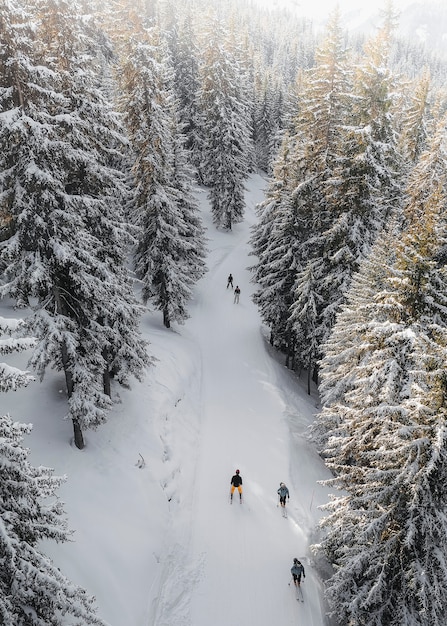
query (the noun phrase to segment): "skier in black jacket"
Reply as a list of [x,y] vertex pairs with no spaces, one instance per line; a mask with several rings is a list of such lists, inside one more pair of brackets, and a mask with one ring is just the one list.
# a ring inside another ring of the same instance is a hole
[[240,499],[241,502],[242,500],[242,477],[240,476],[240,472],[238,468],[231,479],[230,501],[231,499],[231,502],[233,498],[233,494],[236,488],[237,488],[239,493]]

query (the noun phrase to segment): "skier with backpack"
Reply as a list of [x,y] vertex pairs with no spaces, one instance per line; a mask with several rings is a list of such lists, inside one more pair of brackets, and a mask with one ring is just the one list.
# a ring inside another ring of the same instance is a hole
[[301,582],[301,577],[305,578],[305,572],[304,567],[300,561],[296,558],[293,559],[293,564],[291,570],[291,572],[293,579],[295,587],[299,587]]
[[286,504],[286,499],[290,499],[289,492],[288,488],[286,487],[285,483],[281,482],[280,485],[279,490],[278,488],[277,492],[279,496],[279,502],[282,508],[285,508]]

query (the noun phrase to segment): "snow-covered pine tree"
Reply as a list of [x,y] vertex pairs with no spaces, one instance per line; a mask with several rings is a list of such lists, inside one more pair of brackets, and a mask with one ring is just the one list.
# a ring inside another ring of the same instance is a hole
[[254,225],[250,242],[252,246],[252,254],[257,257],[257,262],[253,269],[253,282],[257,283],[258,288],[253,298],[259,309],[262,319],[270,329],[270,343],[286,354],[286,364],[293,358],[295,341],[290,320],[290,310],[293,300],[293,287],[297,273],[301,268],[297,260],[297,251],[302,225],[297,215],[292,196],[292,186],[295,180],[295,176],[289,153],[291,145],[286,133],[280,154],[274,166],[274,176],[267,190],[266,199],[258,207],[259,221]]
[[439,252],[445,244],[446,221],[447,161],[444,121],[412,173],[406,195],[404,230],[383,245],[385,239],[377,243],[369,259],[361,266],[325,351],[322,367],[325,406],[320,419],[328,429],[324,454],[335,476],[331,483],[345,492],[326,506],[330,513],[322,522],[328,533],[317,549],[323,550],[336,569],[327,583],[327,596],[340,624],[361,624],[365,626],[440,626],[444,623],[447,598],[447,522],[445,516],[447,465],[447,383],[445,372],[447,337],[447,271]]
[[265,172],[271,173],[273,162],[277,155],[277,145],[279,132],[282,128],[282,112],[281,102],[283,94],[282,86],[280,80],[274,77],[271,72],[266,72],[261,76],[256,77],[254,90],[255,96],[254,100],[253,127],[254,142],[257,166]]
[[304,269],[298,272],[294,283],[295,287],[295,297],[290,309],[290,321],[295,339],[294,352],[300,354],[300,363],[307,369],[307,393],[311,394],[311,380],[316,360],[320,352],[319,347],[322,339],[318,336],[319,322],[319,313],[323,299],[318,289],[322,282],[322,276],[314,273],[322,268],[316,262],[310,262]]
[[[272,293],[266,291],[262,286],[256,297],[261,309],[267,296],[272,304],[275,299],[273,293],[277,290],[276,298],[283,306],[287,301],[288,313],[281,316],[284,329],[275,328],[275,336],[292,338],[288,343],[288,351],[292,358],[292,364],[313,369],[320,354],[315,353],[310,364],[308,351],[302,361],[304,346],[309,346],[309,336],[322,338],[325,330],[321,328],[322,308],[330,304],[324,266],[328,261],[330,253],[323,236],[333,218],[326,205],[324,185],[331,175],[338,158],[340,128],[346,116],[346,95],[348,82],[348,73],[339,16],[337,10],[330,20],[326,37],[316,53],[317,64],[308,74],[294,119],[294,131],[290,137],[288,177],[287,188],[290,196],[287,200],[289,219],[288,228],[276,230],[277,237],[282,231],[285,238],[284,246],[288,251],[282,260],[277,259],[273,267],[283,270],[288,263],[287,297],[280,295],[284,291],[280,282],[271,281]],[[310,310],[304,306],[304,300],[311,291],[315,296],[313,303],[319,307],[313,316],[309,317]],[[302,304],[293,310],[293,325],[291,319],[291,307],[296,299]],[[265,254],[259,258],[258,266],[269,262]],[[304,277],[312,278],[312,286],[305,283]],[[278,250],[279,243],[268,245]],[[293,264],[286,260],[293,254]],[[275,213],[275,219],[282,219],[279,213]],[[281,168],[273,171],[283,174]]]
[[132,203],[132,219],[139,231],[135,260],[136,273],[142,282],[142,296],[145,303],[149,301],[159,310],[163,311],[163,323],[168,329],[172,322],[182,322],[188,317],[187,304],[192,294],[192,287],[205,271],[204,259],[205,255],[204,233],[191,190],[191,180],[183,145],[185,137],[181,134],[167,51],[157,28],[142,29],[141,24],[137,40],[130,39],[123,61],[121,76],[122,93],[121,104],[135,157],[133,172],[135,183],[135,197]]
[[248,174],[252,156],[250,108],[247,101],[247,90],[241,78],[242,73],[235,54],[231,52],[228,35],[222,22],[218,17],[209,18],[207,26],[201,34],[203,41],[203,50],[200,68],[201,86],[199,99],[203,122],[201,130],[201,148],[200,179],[210,188],[209,195],[215,226],[230,230],[234,224],[242,221],[244,213],[244,181]]
[[[70,537],[62,506],[56,495],[56,491],[65,478],[53,476],[53,470],[42,466],[35,468],[28,461],[29,450],[23,447],[23,437],[31,431],[31,426],[15,422],[7,415],[0,415],[0,623],[5,626],[65,626],[69,615],[72,624],[106,626],[96,614],[94,599],[88,596],[85,590],[69,581],[51,561],[41,551],[39,545],[42,540],[67,541]],[[20,320],[0,318],[0,334],[6,336],[0,340],[0,355],[9,354],[32,348],[34,339],[16,336],[22,331],[23,324]],[[35,379],[30,373],[0,362],[0,393],[19,389]]]
[[200,87],[199,68],[199,58],[200,54],[197,44],[192,8],[189,4],[180,11],[177,0],[171,0],[170,11],[176,17],[172,19],[170,31],[175,31],[168,38],[169,49],[173,71],[173,85],[178,101],[178,114],[182,131],[185,136],[185,147],[190,152],[193,163],[198,141],[198,135],[201,122],[201,118],[198,109],[198,96]]
[[[310,290],[318,296],[317,327],[306,328],[307,321],[299,319],[299,308],[293,309],[297,329],[301,323],[303,337],[297,336],[297,349],[301,354],[313,332],[322,343],[328,337],[351,280],[390,214],[390,208],[398,209],[399,174],[396,139],[390,112],[392,88],[391,73],[385,68],[390,42],[388,21],[379,35],[367,45],[365,58],[360,61],[353,87],[352,76],[348,68],[337,11],[329,25],[327,38],[317,52],[317,63],[309,89],[308,104],[303,103],[303,119],[310,118],[310,128],[315,127],[316,146],[305,157],[309,169],[318,172],[318,188],[314,195],[314,221],[316,227],[306,244],[309,270],[305,275],[320,279],[311,286],[302,280],[302,274],[294,288],[297,299],[303,302],[304,294]],[[319,360],[318,350],[312,366]],[[323,121],[321,130],[317,122]]]
[[40,13],[43,6],[36,2],[34,19],[40,16],[36,40],[30,39],[31,58],[22,57],[24,23],[19,20],[9,32],[13,46],[10,55],[18,58],[16,65],[6,62],[6,71],[9,87],[4,93],[4,110],[10,111],[1,128],[7,148],[0,156],[1,170],[5,171],[3,197],[8,198],[13,234],[1,250],[7,282],[1,290],[25,305],[33,298],[35,313],[27,318],[28,330],[40,340],[30,362],[42,378],[48,365],[64,372],[69,400],[69,416],[73,422],[76,446],[84,447],[82,429],[96,426],[106,419],[106,410],[111,406],[109,378],[112,373],[122,382],[127,382],[130,372],[138,378],[149,361],[138,327],[140,310],[132,291],[132,283],[125,269],[126,245],[131,241],[120,206],[127,193],[122,173],[115,167],[124,145],[118,122],[95,83],[95,75],[90,61],[94,44],[85,37],[79,5],[54,0]]
[[24,436],[30,432],[31,426],[15,422],[8,416],[0,416],[0,623],[5,626],[64,626],[69,623],[81,626],[105,626],[105,622],[97,616],[93,597],[88,596],[87,592],[66,578],[55,564],[41,552],[39,543],[45,539],[59,542],[68,541],[70,537],[61,502],[56,499],[56,491],[65,478],[54,476],[52,469],[41,466],[33,467],[27,459],[29,452],[22,444]]
[[342,118],[338,131],[338,156],[330,174],[323,185],[328,219],[327,227],[322,231],[319,249],[324,250],[325,267],[322,271],[325,299],[322,309],[320,336],[323,342],[327,337],[335,321],[335,317],[349,287],[352,275],[358,270],[359,264],[368,254],[372,244],[392,212],[399,209],[399,177],[402,173],[399,162],[395,130],[391,114],[392,98],[394,87],[391,73],[386,64],[390,42],[386,34],[389,30],[386,25],[377,37],[366,45],[366,55],[359,63],[353,89],[353,97],[345,95],[346,107],[350,112],[349,118]]

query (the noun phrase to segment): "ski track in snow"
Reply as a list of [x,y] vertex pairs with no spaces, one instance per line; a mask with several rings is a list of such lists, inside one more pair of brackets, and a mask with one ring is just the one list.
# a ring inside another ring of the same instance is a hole
[[[185,353],[192,349],[189,372],[178,372],[179,388],[169,391],[167,404],[158,415],[156,427],[162,440],[166,479],[163,487],[168,499],[169,513],[158,577],[150,589],[147,626],[259,626],[286,625],[321,626],[325,623],[320,585],[306,556],[309,539],[319,515],[317,505],[324,501],[325,491],[315,483],[324,476],[303,471],[308,456],[316,456],[303,435],[308,423],[298,410],[303,396],[298,394],[296,378],[274,358],[260,331],[261,322],[251,296],[255,289],[248,268],[255,260],[249,256],[249,227],[256,219],[253,206],[248,206],[244,223],[235,226],[232,232],[220,232],[212,225],[205,192],[199,190],[197,194],[208,229],[209,242],[208,271],[200,283],[200,295],[190,308],[191,318],[181,329]],[[289,585],[291,561],[296,555],[307,565],[303,589],[304,603],[298,603]],[[238,466],[244,482],[244,501],[240,504],[236,491],[233,504],[229,504],[230,479]],[[280,481],[286,482],[291,492],[287,519],[282,517],[276,493]],[[234,304],[232,290],[225,287],[229,272],[241,289],[240,304]],[[169,420],[181,420],[185,439],[173,441]],[[159,348],[162,354],[165,338],[160,337]],[[258,186],[261,178],[253,177]]]

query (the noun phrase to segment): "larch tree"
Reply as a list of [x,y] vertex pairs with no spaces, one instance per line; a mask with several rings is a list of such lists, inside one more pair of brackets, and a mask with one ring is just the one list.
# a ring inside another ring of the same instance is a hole
[[[290,114],[294,129],[290,137],[289,197],[288,202],[295,225],[293,231],[287,229],[288,237],[293,237],[293,243],[286,244],[290,255],[293,248],[294,263],[290,267],[296,274],[289,277],[288,313],[285,317],[287,334],[290,338],[288,348],[293,364],[314,369],[319,353],[312,350],[312,359],[310,363],[308,351],[304,354],[304,346],[308,346],[311,333],[322,340],[321,320],[323,307],[331,305],[323,264],[328,262],[331,252],[328,248],[324,235],[334,218],[327,206],[324,190],[325,184],[332,174],[337,162],[340,130],[346,115],[346,94],[349,84],[346,57],[338,12],[335,12],[330,21],[325,39],[317,51],[315,67],[307,72],[307,78],[303,84],[303,92],[297,102],[298,110]],[[310,308],[303,306],[308,293],[314,293],[313,304],[318,307],[310,318]],[[295,299],[303,305],[293,307],[293,324],[291,314]],[[305,277],[312,280],[312,285],[306,285]],[[259,302],[266,297],[259,292]],[[284,299],[277,293],[280,302]],[[281,289],[278,282],[276,289]]]
[[447,161],[444,120],[411,174],[405,197],[405,213],[403,229],[380,239],[357,276],[325,350],[322,366],[324,409],[320,418],[327,431],[323,454],[335,477],[328,482],[344,492],[327,505],[329,514],[321,523],[328,532],[316,549],[324,552],[334,567],[334,573],[327,582],[327,594],[333,613],[341,624],[408,626],[440,626],[444,623],[447,598],[447,522],[445,514],[447,467],[447,380],[444,366],[447,356],[447,271],[440,252],[445,245],[446,220]]
[[409,103],[404,107],[402,125],[399,140],[399,147],[401,151],[405,156],[407,161],[411,164],[415,163],[426,146],[428,133],[427,122],[429,112],[430,76],[427,70],[422,76],[411,82],[410,89]]
[[135,158],[133,169],[135,192],[131,205],[131,219],[138,230],[135,263],[136,273],[142,284],[142,296],[144,303],[150,302],[163,313],[163,323],[168,329],[172,322],[182,323],[188,316],[187,305],[192,296],[192,287],[205,271],[205,255],[204,232],[192,193],[191,176],[188,168],[184,146],[184,137],[180,131],[180,124],[167,51],[155,26],[144,30],[140,27],[138,40],[130,38],[122,65],[121,80],[122,91],[121,104]]

